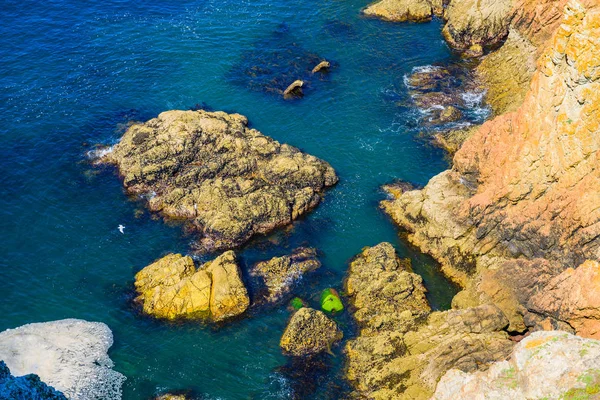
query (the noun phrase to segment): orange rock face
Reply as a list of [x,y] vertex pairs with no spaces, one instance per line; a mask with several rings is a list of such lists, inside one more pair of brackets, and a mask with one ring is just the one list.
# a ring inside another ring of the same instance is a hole
[[[514,112],[502,115],[482,125],[455,155],[453,168],[433,178],[423,190],[406,192],[381,204],[397,223],[409,231],[409,240],[439,260],[447,274],[467,289],[457,302],[470,306],[484,302],[496,303],[508,316],[516,330],[523,328],[521,317],[531,311],[537,317],[536,327],[547,317],[564,322],[583,334],[594,337],[599,314],[577,314],[577,309],[600,298],[600,286],[581,281],[591,279],[588,264],[561,286],[552,279],[568,268],[576,268],[587,260],[600,260],[600,20],[599,8],[588,9],[573,0],[565,6],[561,24],[553,17],[559,2],[522,0],[524,6],[517,23],[536,41],[542,42],[554,25],[559,25],[538,60],[529,90],[521,106]],[[526,296],[521,296],[519,279],[507,279],[515,259],[526,261],[519,270],[523,278],[537,275],[527,269],[551,264],[552,268],[545,268],[544,278],[536,280],[535,290],[550,291],[558,298],[578,284],[593,294],[572,301],[572,310],[563,315],[541,297],[528,312]]]
[[596,339],[600,339],[600,289],[600,264],[596,261],[587,261],[575,269],[570,268],[553,278],[544,289],[530,299],[528,306],[531,310],[549,314],[558,320],[566,322],[573,327],[578,335]]
[[575,3],[567,7],[564,21],[553,38],[553,45],[547,49],[538,61],[538,72],[534,75],[529,93],[518,111],[497,118],[485,124],[455,155],[454,179],[466,178],[477,186],[476,192],[460,206],[460,216],[466,221],[473,222],[480,232],[477,236],[493,236],[492,245],[503,248],[502,253],[513,256],[542,257],[559,260],[569,265],[575,265],[591,257],[597,257],[600,244],[600,240],[594,240],[600,232],[600,174],[598,151],[600,147],[600,22],[600,12],[587,12]]

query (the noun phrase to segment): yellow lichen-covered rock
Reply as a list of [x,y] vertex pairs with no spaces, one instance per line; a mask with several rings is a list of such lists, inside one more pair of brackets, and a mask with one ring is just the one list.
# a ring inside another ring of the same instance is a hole
[[241,278],[241,274],[233,251],[228,251],[213,261],[205,264],[205,271],[211,276],[212,280],[210,303],[211,318],[216,321],[222,320],[242,313],[249,307],[249,299],[247,291]]
[[486,87],[486,102],[492,109],[495,115],[513,111],[520,106],[529,88],[529,84],[535,70],[535,57],[537,49],[514,28],[509,34],[507,39],[499,49],[486,56],[476,68],[477,79]]
[[509,323],[498,307],[487,305],[456,311],[432,312],[427,302],[421,278],[410,271],[410,264],[399,261],[390,243],[384,243],[366,249],[351,262],[346,283],[346,289],[350,298],[352,312],[360,328],[360,333],[357,338],[349,340],[345,348],[347,359],[347,377],[355,389],[357,397],[380,399],[429,399],[439,378],[449,369],[456,368],[465,371],[485,369],[488,364],[506,356],[512,347],[512,343],[503,329]]
[[383,329],[400,331],[406,328],[406,319],[402,313],[408,311],[408,317],[425,315],[431,310],[425,296],[426,291],[424,287],[420,276],[411,272],[410,260],[401,260],[397,257],[393,246],[389,243],[384,242],[375,246],[367,248],[352,261],[348,270],[348,276],[345,282],[345,289],[354,310],[354,317],[358,322],[362,332],[366,334]]
[[431,20],[434,12],[441,12],[440,7],[434,7],[432,0],[381,0],[369,6],[363,10],[363,14],[370,16],[377,17],[387,21],[402,22],[407,21],[422,22]]
[[204,319],[209,318],[216,322],[242,313],[249,307],[249,299],[247,291],[241,279],[241,275],[233,251],[228,251],[212,261],[206,263],[197,270],[192,259],[188,256],[183,256],[179,254],[170,254],[156,261],[136,274],[135,281],[135,286],[139,295],[136,299],[142,306],[145,313],[158,318],[173,319],[183,318],[188,319]]
[[467,50],[475,45],[477,46],[493,45],[499,43],[507,37],[512,16],[512,0],[462,0],[460,1],[451,1],[444,14],[444,17],[447,21],[442,32],[446,40],[454,47],[458,49]]
[[294,313],[287,326],[280,340],[280,345],[284,353],[294,356],[306,356],[316,354],[325,351],[330,351],[330,346],[334,343],[342,339],[343,335],[334,321],[330,319],[321,311],[305,307]]
[[189,111],[166,111],[148,122],[131,126],[111,152],[104,156],[101,161],[117,165],[128,193],[145,196],[148,200],[148,207],[168,218],[186,221],[187,227],[201,235],[198,247],[200,251],[230,248],[242,244],[255,234],[266,233],[288,224],[317,205],[325,188],[335,184],[338,178],[329,164],[288,145],[282,144],[248,127],[248,119],[238,114],[227,114],[223,112]]
[[267,293],[264,299],[268,302],[275,302],[290,292],[295,283],[305,274],[319,268],[321,264],[317,258],[317,253],[315,249],[309,248],[297,248],[292,254],[274,258],[268,261],[260,262],[253,267],[250,274],[262,278],[267,289]]

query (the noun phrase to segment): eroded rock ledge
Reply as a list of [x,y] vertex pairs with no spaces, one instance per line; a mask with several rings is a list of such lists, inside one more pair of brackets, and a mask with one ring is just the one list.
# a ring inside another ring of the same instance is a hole
[[398,259],[390,243],[382,243],[365,250],[354,259],[350,265],[346,282],[346,290],[351,301],[353,315],[359,325],[360,332],[357,338],[348,341],[345,351],[347,358],[347,377],[354,386],[356,398],[389,399],[428,399],[433,393],[439,379],[452,367],[469,373],[484,368],[492,362],[503,359],[510,353],[513,344],[503,330],[508,324],[508,320],[496,306],[484,305],[463,310],[432,312],[427,302],[421,277],[411,272],[410,262]]
[[[454,306],[460,308],[495,303],[510,320],[510,330],[518,332],[528,329],[568,329],[587,336],[597,337],[597,316],[589,310],[595,306],[597,295],[582,295],[585,290],[599,291],[577,278],[595,276],[600,249],[600,175],[598,153],[600,142],[600,14],[597,8],[588,10],[574,0],[565,7],[564,16],[548,46],[541,52],[530,88],[522,104],[516,111],[497,117],[481,126],[455,155],[453,168],[436,176],[421,190],[407,191],[381,204],[399,225],[408,230],[410,241],[440,261],[445,272],[466,289],[454,299]],[[559,310],[542,296],[565,296],[573,287],[580,291],[560,299],[571,304]]]
[[263,234],[290,223],[318,204],[325,189],[335,184],[338,179],[334,170],[328,163],[288,145],[280,143],[248,127],[248,121],[243,115],[220,112],[199,111],[166,111],[148,122],[131,126],[111,152],[100,161],[115,164],[123,178],[123,183],[128,193],[147,197],[150,210],[159,212],[167,218],[186,221],[191,229],[201,234],[199,251],[231,248],[242,244],[255,234]]

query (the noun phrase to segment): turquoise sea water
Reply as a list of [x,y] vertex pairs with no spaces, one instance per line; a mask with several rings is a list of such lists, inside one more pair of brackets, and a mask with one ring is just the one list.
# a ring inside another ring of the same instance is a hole
[[[441,276],[432,260],[406,247],[392,224],[378,208],[382,184],[400,179],[423,185],[434,175],[448,167],[442,152],[419,140],[419,112],[396,104],[408,98],[402,77],[415,67],[456,61],[440,37],[440,21],[423,24],[391,24],[360,17],[359,12],[367,0],[333,0],[284,2],[267,0],[146,1],[142,2],[70,0],[45,2],[3,0],[0,10],[0,174],[0,295],[0,330],[31,323],[72,317],[105,322],[114,332],[115,344],[109,353],[119,371],[126,375],[124,399],[145,399],[167,390],[190,389],[201,399],[340,398],[346,389],[341,379],[342,347],[332,349],[337,356],[324,358],[323,369],[299,374],[280,353],[278,342],[289,315],[284,306],[254,311],[249,317],[217,329],[196,324],[168,324],[140,316],[131,303],[133,276],[138,270],[167,252],[187,252],[190,239],[180,230],[148,215],[134,216],[143,205],[126,197],[114,170],[91,167],[86,154],[97,143],[115,143],[128,120],[146,120],[167,109],[186,109],[203,103],[217,110],[234,111],[248,116],[252,126],[282,142],[289,143],[328,161],[339,172],[340,182],[317,209],[288,231],[252,241],[239,253],[244,266],[288,251],[299,245],[316,246],[321,252],[322,270],[306,278],[298,293],[315,306],[321,289],[330,286],[340,288],[348,262],[362,247],[392,241],[401,256],[413,258],[414,269],[424,277],[433,307],[447,308],[455,289]],[[263,91],[241,74],[255,63],[268,62],[274,76],[286,69],[269,58],[274,54],[318,55],[335,63],[332,71],[325,79],[312,81],[303,100],[288,102]],[[348,337],[354,333],[350,319],[345,314],[337,319]],[[125,225],[125,235],[116,230],[119,224]]]

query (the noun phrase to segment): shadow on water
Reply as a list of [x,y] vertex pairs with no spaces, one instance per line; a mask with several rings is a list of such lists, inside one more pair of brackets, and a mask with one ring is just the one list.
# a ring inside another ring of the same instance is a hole
[[[320,73],[312,74],[312,69],[324,59],[322,56],[304,48],[290,32],[289,27],[285,24],[280,24],[278,28],[267,37],[256,42],[251,49],[243,53],[240,59],[231,69],[226,76],[229,81],[237,85],[248,89],[273,95],[281,96],[284,90],[293,82],[299,79],[304,81],[303,89],[306,95],[317,89],[321,82],[329,81],[329,73]],[[331,67],[336,67],[334,62]]]

